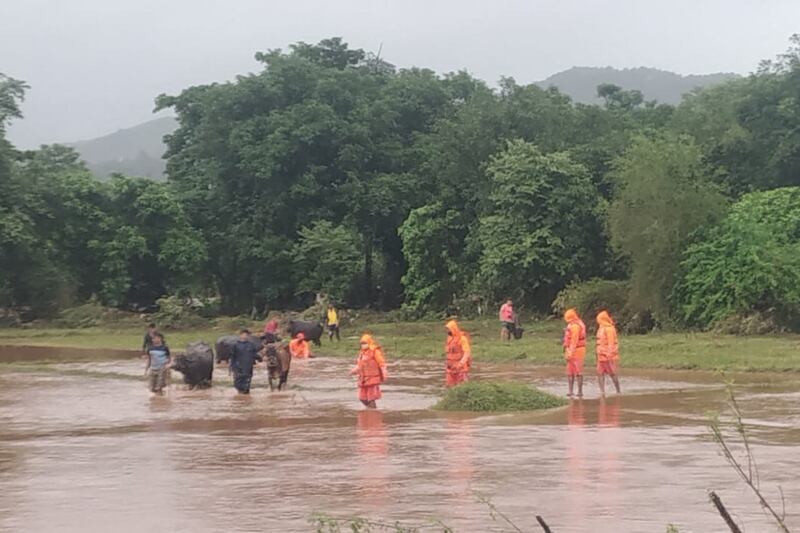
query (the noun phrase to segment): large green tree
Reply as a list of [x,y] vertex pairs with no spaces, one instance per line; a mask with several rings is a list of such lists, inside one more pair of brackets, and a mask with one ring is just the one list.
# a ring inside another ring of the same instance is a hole
[[602,226],[599,215],[597,191],[593,188],[587,169],[574,161],[565,152],[543,153],[533,144],[519,140],[509,142],[506,149],[491,158],[487,171],[491,181],[488,208],[481,214],[474,244],[481,249],[475,289],[495,301],[507,296],[544,308],[549,305],[556,293],[572,278],[590,274],[597,265],[604,246],[597,246],[597,236]]
[[712,183],[709,170],[702,160],[701,151],[691,138],[671,136],[643,137],[636,139],[623,155],[614,162],[613,173],[617,191],[609,210],[609,228],[612,245],[630,265],[632,307],[637,310],[650,310],[661,322],[669,318],[668,298],[674,284],[681,253],[694,231],[703,226],[714,223],[724,213],[725,199]]

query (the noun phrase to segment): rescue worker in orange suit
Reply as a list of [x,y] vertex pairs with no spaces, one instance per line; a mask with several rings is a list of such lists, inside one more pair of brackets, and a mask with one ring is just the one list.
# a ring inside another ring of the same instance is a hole
[[294,339],[291,340],[289,344],[289,348],[293,358],[307,358],[311,357],[310,349],[309,344],[305,339],[305,335],[301,332],[296,335]]
[[586,350],[586,327],[575,309],[568,309],[563,316],[567,324],[564,333],[563,342],[564,354],[568,379],[568,396],[573,397],[575,383],[577,380],[578,388],[577,398],[582,398],[583,376],[583,369]]
[[446,325],[447,335],[448,335],[445,347],[446,355],[446,387],[452,387],[464,382],[468,381],[472,358],[470,342],[467,334],[461,330],[459,326],[455,320],[451,320]]
[[364,406],[371,409],[376,408],[376,401],[382,397],[380,386],[385,381],[387,376],[386,363],[382,347],[375,341],[371,335],[365,334],[360,339],[360,351],[355,366],[350,373],[357,376],[359,389],[358,397]]
[[618,336],[615,325],[611,317],[607,311],[601,311],[596,318],[598,326],[596,341],[597,373],[598,379],[598,383],[602,396],[605,397],[605,376],[608,375],[612,380],[617,393],[620,394],[620,386],[618,376],[619,353]]

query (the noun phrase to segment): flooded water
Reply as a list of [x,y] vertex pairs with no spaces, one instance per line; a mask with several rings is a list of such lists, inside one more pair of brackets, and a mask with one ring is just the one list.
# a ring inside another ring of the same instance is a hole
[[[390,381],[377,411],[364,411],[358,403],[347,360],[323,358],[293,362],[289,391],[272,393],[263,386],[267,377],[259,372],[251,397],[237,397],[223,370],[216,373],[214,389],[186,391],[175,374],[167,396],[151,398],[144,385],[142,361],[121,354],[91,363],[68,363],[51,354],[3,351],[0,374],[0,531],[121,532],[314,531],[310,521],[315,512],[341,517],[356,515],[420,525],[439,520],[459,531],[509,531],[513,528],[493,516],[483,497],[525,531],[540,531],[534,515],[542,515],[555,532],[663,532],[671,522],[683,533],[727,531],[708,501],[707,491],[715,489],[747,532],[774,531],[770,522],[708,436],[706,412],[724,407],[725,394],[720,377],[701,372],[625,371],[622,381],[624,396],[599,400],[594,380],[588,380],[585,399],[548,412],[484,416],[439,413],[428,410],[441,392],[442,365],[405,360],[390,365]],[[738,399],[752,429],[762,488],[779,505],[778,485],[784,490],[789,526],[800,529],[800,375],[755,374],[737,377]],[[473,377],[523,380],[556,394],[566,392],[561,370],[528,366],[477,364]],[[37,357],[57,362],[30,366]]]

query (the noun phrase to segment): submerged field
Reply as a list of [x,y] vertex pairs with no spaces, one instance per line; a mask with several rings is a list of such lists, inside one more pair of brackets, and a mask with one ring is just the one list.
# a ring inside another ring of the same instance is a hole
[[[781,335],[745,337],[707,333],[652,333],[647,335],[622,336],[621,341],[622,366],[630,368],[656,368],[743,371],[800,371],[800,335]],[[359,323],[342,327],[342,341],[330,343],[324,338],[322,347],[313,350],[321,355],[355,356],[359,335],[364,331],[371,331],[384,346],[390,358],[438,359],[443,357],[444,328],[442,322],[394,322],[388,323],[363,324]],[[499,342],[499,328],[495,321],[464,321],[463,326],[472,336],[475,361],[521,361],[544,365],[560,365],[562,361],[560,342],[562,324],[558,321],[546,321],[527,324],[524,339],[508,343]],[[144,327],[127,326],[83,329],[21,328],[0,329],[0,345],[51,346],[108,350],[139,350]],[[211,343],[222,334],[233,333],[233,328],[207,327],[193,330],[166,331],[167,343],[175,350],[181,350],[189,342],[202,339]],[[593,342],[590,337],[588,362],[593,362]],[[81,359],[81,350],[71,350],[70,357]],[[261,324],[244,324],[258,330]]]

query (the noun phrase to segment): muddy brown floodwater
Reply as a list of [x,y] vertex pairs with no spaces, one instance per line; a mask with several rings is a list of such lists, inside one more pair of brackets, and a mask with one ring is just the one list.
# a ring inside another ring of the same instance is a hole
[[[214,389],[196,392],[184,390],[176,376],[166,398],[151,398],[144,387],[142,361],[115,356],[93,362],[35,364],[36,357],[59,361],[53,354],[36,355],[7,348],[0,355],[0,530],[27,532],[126,532],[311,531],[311,515],[356,516],[418,524],[439,520],[459,531],[509,531],[477,497],[483,495],[525,531],[539,531],[534,515],[543,515],[555,532],[663,532],[671,522],[682,532],[721,532],[727,529],[708,501],[707,491],[714,488],[748,532],[773,532],[772,524],[708,438],[706,412],[723,408],[725,395],[719,376],[700,372],[624,371],[622,396],[599,401],[595,382],[589,380],[586,399],[548,412],[483,416],[439,413],[428,410],[441,391],[442,369],[437,363],[404,360],[392,364],[379,411],[364,411],[358,403],[347,360],[329,358],[293,362],[289,391],[274,394],[262,387],[266,377],[259,371],[252,397],[237,397],[223,372],[216,372]],[[800,375],[763,373],[737,377],[738,397],[751,427],[763,490],[779,504],[778,485],[784,490],[789,527],[800,528]],[[474,377],[523,380],[554,393],[563,393],[562,370],[524,365],[477,364]]]

